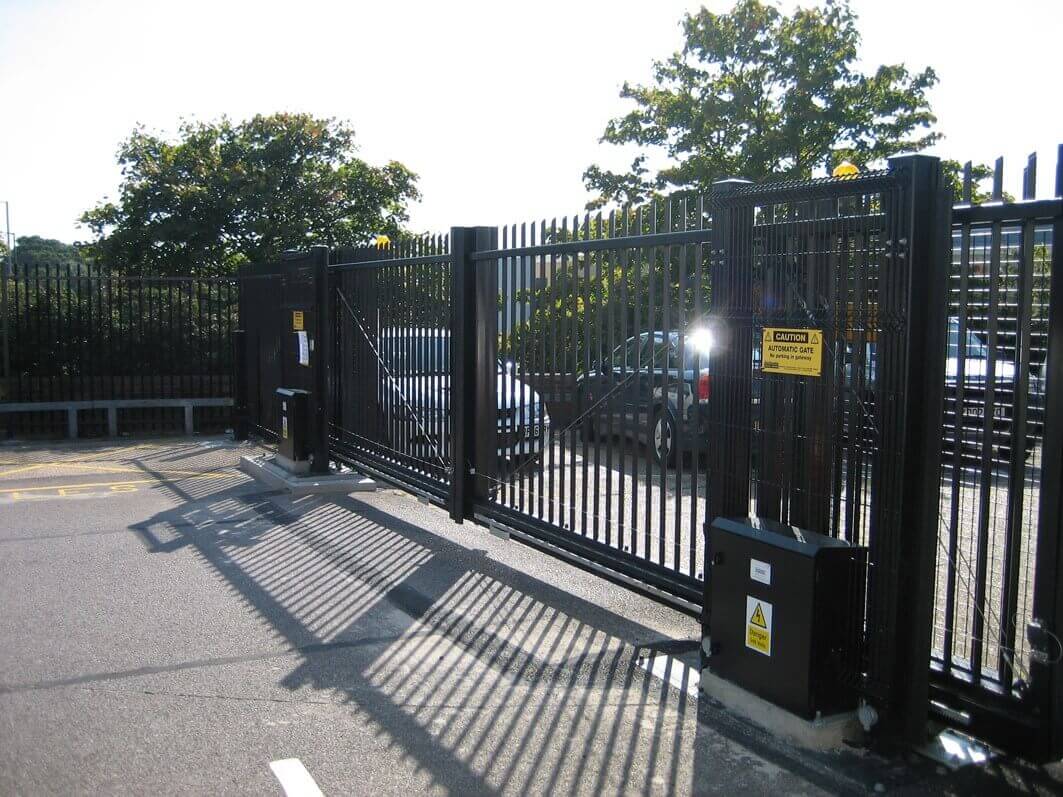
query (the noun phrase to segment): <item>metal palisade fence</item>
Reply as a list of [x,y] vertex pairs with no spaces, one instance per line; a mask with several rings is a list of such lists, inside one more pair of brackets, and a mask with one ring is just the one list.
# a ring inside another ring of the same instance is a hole
[[[242,298],[246,397],[239,402],[251,425],[268,434],[277,430],[272,393],[281,384],[314,391],[315,438],[320,455],[364,469],[448,508],[454,520],[480,522],[712,619],[706,597],[705,525],[715,517],[759,515],[866,546],[869,564],[851,585],[854,603],[867,608],[853,628],[844,673],[900,736],[916,736],[931,708],[951,723],[1048,753],[1063,750],[1060,726],[1059,561],[1063,322],[1051,299],[1060,294],[1057,249],[1062,200],[1034,200],[1030,175],[1023,200],[951,205],[942,169],[934,158],[910,156],[890,160],[889,169],[848,177],[758,185],[730,179],[705,196],[679,196],[638,207],[494,227],[455,227],[446,235],[407,239],[387,248],[313,252],[246,271]],[[809,371],[778,369],[769,344],[798,338],[816,355]],[[301,331],[317,354],[298,364],[295,334]]]
[[[3,333],[3,400],[10,405],[33,406],[122,401],[144,405],[122,409],[121,429],[130,432],[161,432],[181,429],[181,408],[150,405],[177,399],[226,399],[232,396],[232,334],[237,325],[238,286],[235,279],[155,276],[131,273],[75,263],[14,265],[2,279]],[[8,434],[54,436],[67,427],[63,411],[43,410],[4,414]],[[230,411],[227,406],[205,406],[196,408],[203,429],[228,427]],[[106,434],[109,428],[103,407],[81,411],[81,431],[88,435]]]
[[1060,265],[1057,245],[1063,219],[1063,149],[1056,165],[1054,198],[1038,200],[1035,195],[1037,159],[1033,154],[1024,167],[1022,198],[1016,201],[1003,196],[1003,160],[996,161],[988,202],[974,204],[970,164],[965,167],[961,195],[952,215],[952,253],[948,281],[948,331],[941,484],[933,644],[935,691],[942,702],[955,707],[972,725],[1002,715],[1007,734],[1033,743],[1042,731],[1038,704],[1063,652],[1054,628],[1058,610],[1059,486],[1058,438],[1053,444],[1052,429],[1059,419],[1060,375],[1051,368],[1063,342],[1058,337]]

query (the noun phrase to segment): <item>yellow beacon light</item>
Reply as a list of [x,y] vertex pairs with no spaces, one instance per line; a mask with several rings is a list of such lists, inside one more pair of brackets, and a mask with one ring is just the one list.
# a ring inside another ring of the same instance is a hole
[[842,161],[833,169],[832,174],[833,177],[850,177],[858,174],[859,170],[857,166],[848,161]]

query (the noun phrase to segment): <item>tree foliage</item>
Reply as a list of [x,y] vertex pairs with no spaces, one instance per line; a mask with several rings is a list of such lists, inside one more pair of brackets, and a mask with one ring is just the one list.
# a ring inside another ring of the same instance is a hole
[[19,237],[16,241],[13,253],[13,262],[22,270],[33,269],[39,266],[47,266],[61,268],[83,262],[78,249],[73,245],[62,242],[58,240],[33,235]]
[[[615,173],[593,164],[583,175],[587,188],[598,195],[588,206],[598,207],[611,202],[637,202],[668,188],[706,191],[716,179],[739,176],[751,179],[811,177],[813,169],[848,160],[862,167],[902,151],[922,150],[941,136],[929,129],[936,121],[926,94],[938,80],[932,68],[912,73],[902,64],[882,65],[866,75],[855,67],[860,40],[855,17],[846,0],[829,0],[822,7],[798,8],[789,16],[760,0],[739,0],[731,12],[718,15],[704,8],[683,18],[684,48],[664,61],[655,62],[652,83],[645,85],[624,83],[620,97],[634,101],[636,109],[607,123],[602,142],[619,145],[635,145],[640,149],[628,171]],[[663,151],[670,163],[652,175],[648,166],[651,151]]]
[[118,160],[123,172],[118,200],[102,202],[80,218],[96,238],[88,249],[97,262],[136,273],[211,275],[230,273],[243,263],[273,260],[284,250],[312,245],[349,246],[366,245],[375,233],[397,234],[408,219],[406,203],[417,198],[416,175],[395,160],[377,168],[355,157],[354,132],[347,124],[304,114],[281,113],[234,123],[225,118],[215,122],[182,124],[177,140],[170,141],[137,128],[119,148]]
[[[687,329],[704,324],[710,293],[710,269],[705,252],[699,260],[678,249],[633,247],[629,249],[586,252],[530,264],[543,278],[525,285],[508,284],[510,280],[528,282],[526,270],[514,268],[502,282],[499,354],[530,371],[580,373],[597,365],[628,338],[650,331]],[[585,239],[645,235],[664,230],[693,229],[704,225],[698,206],[680,202],[657,202],[596,218],[585,217],[581,228],[574,218],[572,228],[550,229],[543,239],[560,243]]]

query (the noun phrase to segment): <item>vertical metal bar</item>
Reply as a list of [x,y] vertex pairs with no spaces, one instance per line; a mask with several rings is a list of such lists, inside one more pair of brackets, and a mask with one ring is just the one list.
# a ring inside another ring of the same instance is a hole
[[[613,389],[616,379],[614,371],[613,353],[616,345],[615,337],[616,323],[616,280],[617,254],[611,252],[603,253],[601,263],[605,273],[600,285],[607,298],[607,334],[605,338],[605,350],[601,354],[599,368],[604,389],[609,392],[604,408],[605,417],[604,430],[606,449],[605,513],[604,524],[605,532],[604,541],[606,545],[612,546],[613,502],[613,457],[615,441],[613,428],[616,403],[616,397]],[[610,211],[608,218],[608,229],[603,232],[599,223],[599,236],[614,239],[616,234],[615,211]],[[623,491],[622,480],[618,487],[618,493]]]
[[[590,304],[585,303],[585,313],[594,312],[594,320],[591,326],[594,348],[591,352],[590,340],[587,341],[588,355],[586,360],[589,365],[586,374],[595,368],[600,384],[602,369],[603,311],[602,304],[605,288],[604,257],[602,252],[588,252],[587,261],[587,271],[588,283],[593,279],[593,290],[585,289],[585,293],[591,296]],[[596,396],[595,400],[598,406],[593,413],[595,422],[592,428],[594,432],[594,457],[593,480],[591,487],[593,491],[592,527],[594,540],[599,540],[599,525],[603,510],[601,506],[602,493],[601,462],[601,440],[603,429],[603,413],[602,396]],[[601,212],[595,216],[593,231],[590,224],[585,224],[585,240],[591,237],[601,240],[603,232]],[[606,505],[609,502],[608,491],[605,495]]]
[[[591,342],[591,325],[590,318],[592,311],[590,296],[591,273],[593,268],[591,252],[585,249],[582,253],[574,255],[576,273],[581,272],[582,282],[582,373],[585,379],[590,374]],[[580,532],[582,536],[587,536],[588,508],[588,482],[589,436],[586,431],[596,411],[591,411],[583,426],[585,433],[581,435],[582,441],[582,467],[580,508],[581,512],[581,525]],[[590,224],[590,214],[585,214],[583,224],[583,241],[589,240]],[[573,236],[577,241],[579,236]],[[586,413],[590,408],[584,408]]]
[[[1042,732],[1037,736],[1042,748],[1033,754],[1046,759],[1057,759],[1063,752],[1063,668],[1053,659],[1058,653],[1060,619],[1063,615],[1063,513],[1063,491],[1058,486],[1063,483],[1063,300],[1063,214],[1058,213],[1051,220],[1052,232],[1045,398],[1041,472],[1038,484],[1039,498],[1032,622],[1028,632],[1032,646],[1039,655],[1031,657],[1031,689],[1035,704],[1042,717]],[[1063,197],[1063,144],[1057,150],[1054,197]]]
[[[540,317],[534,327],[538,330],[539,344],[538,369],[541,381],[539,392],[541,404],[539,418],[539,441],[540,451],[536,467],[538,482],[538,500],[536,517],[544,519],[545,477],[547,451],[546,447],[550,445],[549,431],[545,424],[548,411],[548,404],[546,400],[545,385],[549,383],[541,378],[548,373],[547,366],[547,337],[549,333],[542,322],[549,317],[551,307],[544,301],[547,288],[544,283],[546,275],[546,259],[541,255],[536,258],[539,275],[536,279],[536,295],[539,299],[539,303],[532,311]],[[539,232],[539,244],[546,244],[546,222],[544,218],[540,223]]]
[[[617,545],[622,549],[630,549],[634,539],[625,546],[625,497],[628,490],[626,468],[630,443],[628,419],[628,366],[628,328],[631,315],[629,308],[629,284],[631,276],[631,248],[627,246],[619,253],[617,269],[620,280],[620,330],[618,341],[622,347],[620,376],[614,374],[609,387],[615,391],[614,398],[617,408],[618,422],[613,439],[618,451],[619,464],[618,481],[617,524]],[[621,207],[620,236],[627,237],[629,233],[631,213],[630,204]]]
[[[512,341],[516,303],[517,268],[514,256],[507,256],[503,261],[504,277],[502,281],[503,301],[502,339],[504,343],[506,360],[502,367],[504,389],[503,406],[505,437],[509,444],[506,450],[508,461],[505,466],[505,478],[507,494],[506,506],[516,508],[517,495],[516,486],[517,475],[513,467],[513,453],[512,444],[516,438],[517,426],[516,415],[517,411],[515,384],[516,380],[515,373],[516,364],[513,360]],[[508,249],[516,246],[516,223],[503,228],[502,249]]]
[[1020,274],[1017,289],[1017,339],[1014,363],[1015,373],[1012,413],[1006,525],[1003,569],[1004,585],[1001,591],[997,633],[999,641],[997,666],[1004,687],[1010,689],[1014,677],[1013,658],[1015,654],[1016,624],[1016,612],[1018,604],[1019,568],[1022,553],[1025,462],[1027,451],[1028,389],[1029,391],[1035,222],[1028,218],[1022,225]]
[[974,678],[981,678],[983,658],[988,565],[989,529],[992,520],[991,499],[994,486],[994,419],[996,400],[997,356],[1000,306],[999,285],[1002,238],[1001,223],[998,219],[992,223],[991,246],[990,284],[988,303],[989,322],[983,410],[982,449],[980,468],[979,517],[971,664]]
[[[519,259],[519,264],[517,273],[519,288],[514,297],[518,302],[515,311],[520,352],[514,355],[514,378],[519,373],[525,376],[527,363],[526,350],[527,335],[531,332],[527,320],[527,302],[528,298],[527,271],[528,255],[522,255]],[[517,450],[522,454],[532,445],[531,432],[531,424],[535,422],[531,412],[531,396],[525,394],[525,386],[520,391],[518,428],[521,432]],[[516,462],[518,469],[519,511],[523,513],[526,509],[527,476],[528,470],[524,456],[518,456]],[[527,244],[527,222],[520,222],[520,245],[523,249]],[[526,511],[531,512],[531,507],[528,503]],[[532,230],[534,235],[534,224]]]
[[[566,381],[562,379],[559,369],[558,349],[562,344],[559,303],[563,301],[561,289],[558,283],[557,256],[552,250],[550,256],[550,309],[547,315],[549,325],[546,334],[550,342],[551,374],[553,381],[553,388],[559,396],[559,403],[568,400],[568,405],[572,404],[574,397],[566,393]],[[555,506],[559,494],[555,492],[555,472],[559,462],[559,453],[558,448],[561,435],[556,432],[552,423],[549,439],[548,514],[547,520],[550,524],[554,523]],[[557,223],[555,218],[551,220],[550,239],[551,243],[557,243]],[[559,515],[558,524],[563,523]]]
[[[674,445],[676,453],[674,485],[675,483],[672,565],[677,572],[682,572],[683,493],[685,438],[689,420],[697,408],[698,373],[694,372],[691,379],[687,379],[686,346],[687,330],[686,326],[687,278],[687,258],[690,244],[676,247],[678,270],[678,294],[676,304],[676,316],[677,344],[676,355],[677,377],[676,381],[677,409],[676,438]],[[679,204],[679,231],[687,231],[687,203],[684,197]],[[691,560],[687,573],[693,575],[693,560]],[[696,452],[692,457],[692,470],[695,470]],[[689,407],[687,403],[687,390],[691,391]],[[694,509],[692,500],[687,513],[692,513]]]
[[1028,155],[1027,164],[1024,169],[1023,178],[1023,200],[1034,200],[1036,193],[1036,179],[1037,153],[1033,152]]
[[[646,391],[640,383],[639,397],[640,401],[639,413],[645,412],[646,420],[644,428],[647,438],[645,453],[644,548],[644,557],[652,562],[652,520],[653,472],[654,456],[652,452],[654,415],[653,392],[657,382],[655,371],[658,366],[656,359],[657,344],[656,335],[658,325],[654,290],[657,247],[646,246],[644,250],[647,261],[647,305],[648,363],[640,367],[637,379],[642,383],[645,379]],[[652,201],[650,205],[649,234],[657,234],[658,202]]]
[[[702,574],[702,565],[697,556],[697,544],[700,533],[698,524],[699,512],[699,480],[701,473],[701,452],[705,446],[693,446],[691,476],[691,507],[688,526],[688,548],[690,564],[690,575],[696,577]],[[703,304],[703,271],[704,243],[699,239],[696,244],[690,245],[693,256],[693,302],[692,307],[697,324],[701,326],[705,324]],[[705,217],[705,194],[698,194],[696,207],[697,217],[695,229],[703,230]],[[711,351],[704,358],[699,354],[697,371],[693,377],[699,381],[702,368],[711,369]],[[699,401],[696,410],[695,430],[701,429],[703,409]],[[709,376],[710,401],[711,399],[711,371]],[[706,449],[705,456],[709,456]]]
[[961,229],[960,285],[956,307],[958,326],[957,355],[957,366],[955,378],[955,396],[953,400],[953,425],[954,445],[950,491],[950,507],[944,641],[944,661],[947,669],[952,665],[954,649],[956,592],[959,575],[956,566],[959,550],[960,501],[963,478],[964,416],[966,378],[967,338],[969,305],[968,307],[971,252],[971,224],[963,223]]
[[1003,157],[998,157],[995,162],[993,171],[991,200],[995,202],[1001,202],[1003,199]]
[[[572,404],[579,413],[578,393],[575,378],[575,355],[572,351],[572,342],[575,336],[572,326],[573,322],[568,319],[569,309],[575,302],[573,277],[568,255],[561,253],[560,258],[560,271],[558,291],[561,304],[558,322],[561,335],[559,343],[561,347],[561,380],[565,390],[572,398]],[[557,523],[564,528],[572,529],[572,522],[566,520],[569,507],[567,503],[569,471],[569,453],[574,423],[570,423],[568,432],[559,435],[560,459],[557,514]],[[569,241],[569,216],[561,216],[560,239],[553,240]]]
[[963,165],[962,182],[962,202],[965,204],[972,204],[972,162],[968,161]]
[[311,355],[313,366],[313,377],[314,431],[312,472],[319,474],[329,473],[329,436],[330,408],[327,393],[328,379],[327,368],[332,358],[332,328],[328,284],[328,246],[314,246],[311,250],[314,267],[314,300],[315,304],[314,323],[314,350]]
[[[664,360],[659,365],[660,369],[661,413],[666,418],[670,410],[670,389],[671,327],[671,264],[672,246],[666,246],[659,250],[661,261],[661,299],[662,315],[660,327],[663,339],[662,355]],[[658,564],[665,566],[667,543],[667,471],[669,462],[666,456],[661,460],[658,476],[659,515],[658,520]],[[670,196],[664,204],[663,233],[671,232],[673,205]],[[673,430],[673,438],[669,445],[674,449],[676,443]]]
[[[499,260],[494,260],[476,262],[475,302],[475,398],[474,417],[492,419],[485,424],[473,428],[477,429],[475,437],[476,452],[474,464],[480,477],[477,482],[476,497],[480,500],[486,500],[489,489],[498,484],[498,426],[496,421],[498,401],[498,332]],[[480,251],[498,249],[498,229],[490,227],[476,227],[475,232],[475,249]]]
[[[641,289],[645,249],[640,246],[632,247],[633,260],[629,260],[629,269],[632,276],[632,297],[633,311],[632,334],[634,340],[632,361],[626,365],[633,372],[625,375],[625,381],[630,380],[631,384],[625,391],[626,395],[625,402],[630,409],[630,423],[627,428],[632,432],[630,439],[632,454],[631,487],[630,554],[638,557],[638,532],[640,435],[647,433],[641,421],[641,373],[642,365],[641,357],[642,341],[641,306],[642,302]],[[642,236],[644,228],[644,206],[639,206],[634,217],[635,235]],[[648,552],[648,545],[644,556]]]

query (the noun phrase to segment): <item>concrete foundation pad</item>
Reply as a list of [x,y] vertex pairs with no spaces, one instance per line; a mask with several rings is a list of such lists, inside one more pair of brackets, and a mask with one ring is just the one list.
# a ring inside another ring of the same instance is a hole
[[717,701],[730,711],[760,726],[775,736],[783,738],[792,744],[808,750],[823,751],[835,750],[846,746],[846,740],[860,738],[859,722],[855,711],[811,720],[804,719],[769,702],[714,674],[709,669],[702,669],[700,679],[700,691],[708,697]]
[[270,458],[259,456],[241,456],[239,469],[274,489],[282,489],[295,496],[318,494],[346,494],[357,492],[375,491],[376,481],[355,472],[336,472],[326,475],[296,475],[284,469]]

